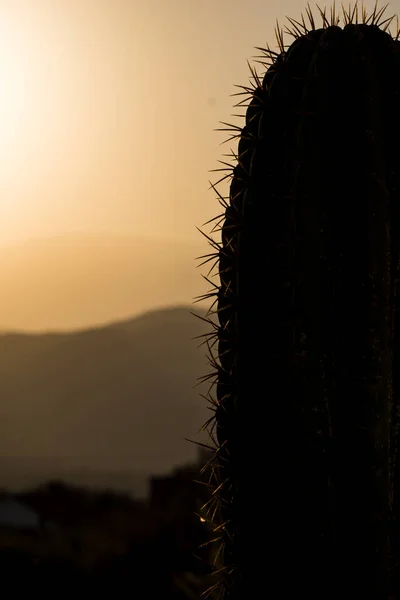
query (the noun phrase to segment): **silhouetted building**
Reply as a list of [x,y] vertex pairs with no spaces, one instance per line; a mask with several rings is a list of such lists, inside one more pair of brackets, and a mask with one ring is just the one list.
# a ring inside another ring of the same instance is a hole
[[149,504],[151,509],[161,513],[167,509],[170,513],[175,512],[190,514],[198,510],[205,500],[207,496],[206,492],[207,488],[199,483],[203,478],[201,471],[202,466],[210,459],[210,453],[201,448],[199,452],[199,459],[197,463],[187,465],[176,469],[169,476],[162,476],[152,477],[150,481],[150,489]]

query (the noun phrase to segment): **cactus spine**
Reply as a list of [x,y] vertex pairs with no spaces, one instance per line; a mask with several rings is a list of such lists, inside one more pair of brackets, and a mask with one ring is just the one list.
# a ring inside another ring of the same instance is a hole
[[216,447],[210,480],[215,489],[206,510],[218,540],[216,589],[226,600],[248,600],[258,597],[326,599],[353,598],[387,599],[391,594],[400,598],[398,567],[399,478],[396,468],[400,364],[400,325],[397,316],[400,245],[400,33],[390,33],[391,22],[376,5],[371,14],[357,4],[347,9],[318,10],[323,24],[318,29],[309,6],[299,21],[289,19],[293,44],[284,45],[284,31],[277,26],[278,52],[259,48],[266,72],[262,80],[252,68],[254,85],[242,88],[242,106],[248,101],[244,127],[232,126],[233,138],[239,138],[233,166],[226,163],[231,182],[228,199],[217,192],[223,211],[217,228],[221,233],[220,243],[210,237],[215,265],[220,282],[214,286],[215,302],[210,312],[211,332],[208,341],[210,360],[215,369],[209,396],[216,413],[207,425]]

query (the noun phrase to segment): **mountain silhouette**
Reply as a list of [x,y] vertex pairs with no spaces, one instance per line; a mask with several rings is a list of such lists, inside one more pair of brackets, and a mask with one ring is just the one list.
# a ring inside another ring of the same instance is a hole
[[[200,340],[192,340],[211,329],[206,323],[192,315],[190,306],[178,306],[148,312],[135,318],[94,328],[64,333],[35,334],[7,333],[0,335],[0,484],[2,465],[25,464],[34,470],[41,462],[70,469],[86,469],[105,472],[132,471],[150,474],[167,472],[173,467],[196,459],[198,451],[195,445],[188,442],[183,438],[204,439],[196,433],[210,414],[200,393],[206,391],[203,386],[195,387],[198,378],[208,372],[205,347],[198,348]],[[205,314],[196,310],[200,316]]]

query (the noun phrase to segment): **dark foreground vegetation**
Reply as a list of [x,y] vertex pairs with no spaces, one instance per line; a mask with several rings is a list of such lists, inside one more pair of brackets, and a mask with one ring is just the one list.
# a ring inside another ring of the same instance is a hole
[[[210,559],[208,546],[199,548],[211,538],[207,528],[197,514],[207,499],[207,489],[194,481],[199,478],[200,465],[195,464],[177,470],[168,477],[154,478],[151,482],[149,498],[144,502],[110,492],[94,492],[54,482],[26,492],[11,496],[4,493],[0,499],[0,506],[12,516],[9,523],[3,523],[0,529],[0,568],[3,585],[14,592],[36,593],[41,597],[66,597],[70,595],[124,594],[128,597],[154,598],[179,600],[199,598],[201,593],[210,583]],[[28,510],[37,517],[37,524],[18,523],[19,511]]]

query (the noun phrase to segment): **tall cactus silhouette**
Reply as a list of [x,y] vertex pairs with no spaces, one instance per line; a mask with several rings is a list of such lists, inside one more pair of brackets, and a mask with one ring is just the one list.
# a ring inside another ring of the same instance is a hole
[[[228,126],[239,143],[232,164],[224,163],[230,182],[229,198],[217,192],[223,211],[208,238],[214,249],[201,263],[212,261],[219,279],[205,299],[216,297],[208,317],[211,328],[207,341],[213,373],[203,378],[212,384],[208,396],[215,412],[207,425],[216,448],[209,481],[215,488],[204,513],[212,524],[216,543],[216,587],[208,592],[230,600],[251,600],[255,598],[400,598],[399,545],[400,476],[397,466],[400,360],[399,286],[400,234],[400,53],[399,28],[391,34],[392,18],[385,18],[386,6],[367,15],[366,7],[356,4],[340,11],[317,8],[323,24],[318,29],[309,5],[300,20],[289,19],[289,29],[276,28],[278,52],[262,47],[259,61],[267,71],[262,79],[251,66],[254,84],[240,87],[243,100],[236,106],[247,106],[244,126]],[[284,32],[295,39],[289,46],[284,43]],[[220,242],[213,238],[216,231],[222,233]]]

